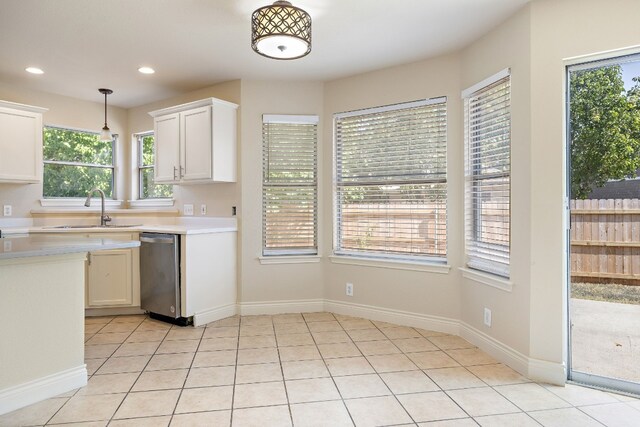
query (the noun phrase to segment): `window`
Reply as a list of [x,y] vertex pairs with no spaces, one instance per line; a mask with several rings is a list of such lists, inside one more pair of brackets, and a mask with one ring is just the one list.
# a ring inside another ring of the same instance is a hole
[[433,99],[337,114],[334,119],[335,131],[335,225],[334,252],[339,255],[353,255],[377,258],[397,258],[418,261],[446,261],[447,190],[446,169],[446,98]]
[[318,222],[317,207],[317,116],[297,116],[263,115],[263,255],[317,255],[317,226]]
[[511,143],[510,122],[510,77],[507,69],[495,76],[463,92],[465,104],[465,183],[466,189],[465,212],[465,231],[467,267],[509,278],[510,236],[510,147]]
[[114,198],[114,153],[115,139],[108,142],[100,141],[98,133],[49,126],[45,126],[43,132],[43,157],[44,161],[43,198],[77,198],[86,197],[88,192],[94,187],[100,188],[108,198]]
[[138,171],[139,193],[139,199],[172,198],[173,186],[164,184],[154,184],[154,136],[153,132],[146,133],[137,135],[138,151]]

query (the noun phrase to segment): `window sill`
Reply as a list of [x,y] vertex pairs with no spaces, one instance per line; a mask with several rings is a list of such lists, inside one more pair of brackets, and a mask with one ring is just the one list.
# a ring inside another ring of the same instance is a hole
[[499,289],[506,292],[512,292],[513,282],[509,280],[495,275],[474,270],[467,268],[458,268],[462,273],[463,277],[478,283],[482,284]]
[[140,207],[173,207],[175,202],[174,199],[139,199],[137,200],[129,200],[128,203],[129,207],[135,208]]
[[332,263],[339,264],[363,266],[382,268],[403,270],[416,271],[444,274],[448,274],[451,268],[449,264],[424,263],[403,260],[390,260],[374,259],[361,257],[333,255],[329,257]]
[[314,263],[319,263],[321,260],[321,256],[317,255],[296,255],[292,256],[262,256],[258,257],[260,264],[264,265],[283,264],[291,264]]
[[[42,207],[78,208],[87,209],[84,205],[85,201],[85,198],[55,198],[47,199],[43,198],[39,200]],[[122,200],[105,199],[105,208],[122,208],[124,203]],[[91,203],[92,207],[98,206],[99,208],[101,202],[100,198],[92,198]]]

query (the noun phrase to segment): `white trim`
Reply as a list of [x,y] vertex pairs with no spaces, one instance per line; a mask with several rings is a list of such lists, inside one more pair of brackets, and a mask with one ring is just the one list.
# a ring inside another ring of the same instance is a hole
[[564,385],[567,379],[565,363],[551,362],[527,357],[527,356],[481,331],[463,322],[460,322],[460,336],[476,346],[501,362],[507,365],[533,381],[538,381],[558,385]]
[[326,311],[338,314],[361,317],[371,320],[381,321],[461,336],[502,363],[507,365],[533,381],[539,381],[559,385],[564,385],[566,381],[566,367],[564,363],[546,361],[529,357],[483,332],[459,320],[445,317],[392,309],[328,299],[314,299],[312,300],[275,301],[239,303],[237,313],[241,315],[248,315],[313,312]]
[[588,54],[565,58],[563,60],[565,66],[570,66],[588,62],[592,62],[610,59],[617,57],[633,55],[640,53],[640,45],[637,45],[616,49]]
[[468,98],[472,95],[479,90],[496,82],[510,75],[510,68],[506,68],[499,71],[493,75],[481,81],[462,91],[461,98]]
[[170,207],[174,206],[175,200],[172,198],[148,198],[146,199],[128,200],[129,207]]
[[459,334],[459,323],[457,320],[445,317],[428,315],[406,311],[377,307],[368,305],[351,303],[334,300],[325,300],[325,310],[330,312],[366,318],[372,320],[382,321],[392,323],[450,334]]
[[238,105],[234,103],[216,98],[211,97],[191,102],[170,107],[153,111],[147,113],[154,118],[156,117],[180,112],[190,109],[198,108],[208,106],[223,105],[237,109]]
[[285,264],[319,263],[321,260],[321,256],[317,255],[293,255],[289,256],[262,256],[258,257],[260,264],[264,265]]
[[85,386],[87,383],[87,374],[86,365],[83,364],[74,368],[65,370],[31,381],[11,387],[5,389],[0,392],[0,415],[47,399],[72,390]]
[[48,111],[48,108],[34,106],[23,104],[0,100],[0,108],[5,108],[16,109],[36,113],[44,113]]
[[[90,209],[84,206],[85,198],[41,198],[40,201],[41,206],[46,207],[75,207],[82,208],[78,210],[86,210]],[[122,200],[105,199],[105,208],[121,208],[125,202]],[[92,198],[91,201],[92,207],[99,206],[101,202],[100,198]]]
[[334,120],[342,118],[379,113],[384,112],[413,108],[441,103],[445,103],[447,100],[446,96],[438,97],[414,101],[369,108],[338,113],[334,113]]
[[372,267],[403,270],[427,272],[441,274],[448,274],[451,268],[451,266],[447,264],[425,263],[418,262],[407,260],[379,259],[351,256],[343,256],[333,255],[328,257],[332,263],[340,264]]
[[478,283],[493,287],[507,292],[511,292],[513,288],[513,282],[507,279],[488,273],[482,272],[468,268],[464,268],[460,267],[459,269],[462,273],[463,277]]
[[85,317],[107,316],[122,315],[136,315],[143,314],[147,313],[138,306],[134,307],[118,307],[96,308],[85,308]]
[[264,123],[283,123],[287,124],[291,123],[296,124],[319,124],[319,115],[287,115],[267,114],[263,114],[262,118]]
[[310,299],[308,300],[274,301],[256,302],[244,302],[238,304],[238,314],[243,315],[276,314],[289,313],[319,312],[324,311],[324,300],[320,299]]
[[205,324],[236,315],[239,307],[235,304],[229,304],[227,305],[221,306],[199,312],[193,315],[193,323],[194,327],[200,326]]

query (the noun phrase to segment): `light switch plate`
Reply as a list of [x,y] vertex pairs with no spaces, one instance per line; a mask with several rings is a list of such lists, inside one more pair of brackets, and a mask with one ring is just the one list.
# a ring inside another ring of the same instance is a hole
[[206,204],[201,204],[200,209],[200,214],[204,216],[207,212],[207,208]]
[[183,208],[183,212],[185,216],[193,216],[194,212],[194,208],[193,204],[185,204]]
[[6,216],[12,216],[12,205],[3,205],[3,215]]

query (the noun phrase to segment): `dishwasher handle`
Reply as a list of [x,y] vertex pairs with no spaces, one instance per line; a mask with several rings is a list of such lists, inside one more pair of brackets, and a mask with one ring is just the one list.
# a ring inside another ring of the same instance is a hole
[[171,244],[175,243],[175,239],[172,237],[155,237],[141,236],[140,239],[141,242],[150,243],[160,243]]

